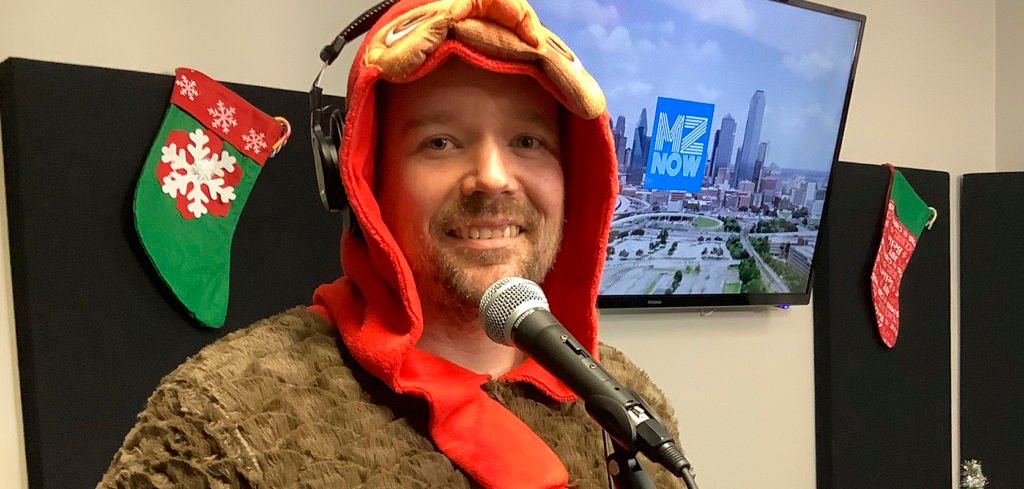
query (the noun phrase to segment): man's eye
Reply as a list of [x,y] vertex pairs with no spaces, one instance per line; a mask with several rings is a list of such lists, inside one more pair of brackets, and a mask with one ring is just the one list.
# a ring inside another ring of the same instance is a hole
[[543,143],[538,138],[531,136],[527,136],[519,136],[513,140],[513,144],[516,148],[527,149],[534,149],[542,147]]
[[430,138],[425,142],[425,145],[428,149],[441,151],[455,148],[454,147],[454,143],[450,138],[438,136]]

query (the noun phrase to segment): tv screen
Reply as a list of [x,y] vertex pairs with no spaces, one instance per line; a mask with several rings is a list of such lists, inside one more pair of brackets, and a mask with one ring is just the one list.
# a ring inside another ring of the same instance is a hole
[[542,20],[574,49],[606,93],[618,162],[620,193],[614,213],[599,296],[600,307],[779,305],[808,303],[819,226],[826,206],[831,169],[838,157],[865,16],[803,1],[747,0],[578,0],[534,3]]

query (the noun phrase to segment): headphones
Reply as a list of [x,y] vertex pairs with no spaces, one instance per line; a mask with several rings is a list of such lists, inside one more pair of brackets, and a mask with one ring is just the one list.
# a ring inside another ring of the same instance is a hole
[[310,108],[310,122],[315,169],[321,202],[328,211],[342,213],[346,221],[355,222],[351,215],[346,194],[341,177],[339,150],[343,140],[345,116],[347,111],[347,101],[343,96],[338,107],[324,103],[323,89],[320,85],[322,77],[327,67],[335,61],[346,44],[364,34],[399,0],[383,0],[363,13],[342,30],[333,41],[322,49],[319,56],[324,64],[315,79],[309,94]]

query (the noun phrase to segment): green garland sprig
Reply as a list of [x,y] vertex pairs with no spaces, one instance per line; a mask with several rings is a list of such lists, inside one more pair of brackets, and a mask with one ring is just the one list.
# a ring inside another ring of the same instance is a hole
[[977,460],[971,459],[964,462],[961,466],[961,489],[982,489],[986,486],[988,482],[987,478],[983,474],[981,464]]

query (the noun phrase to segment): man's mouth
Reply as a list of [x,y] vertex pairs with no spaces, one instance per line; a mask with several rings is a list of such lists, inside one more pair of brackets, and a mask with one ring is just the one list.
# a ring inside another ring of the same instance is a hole
[[449,231],[447,235],[461,239],[480,240],[488,240],[506,238],[514,238],[523,232],[523,228],[518,225],[511,224],[502,226],[459,226]]

